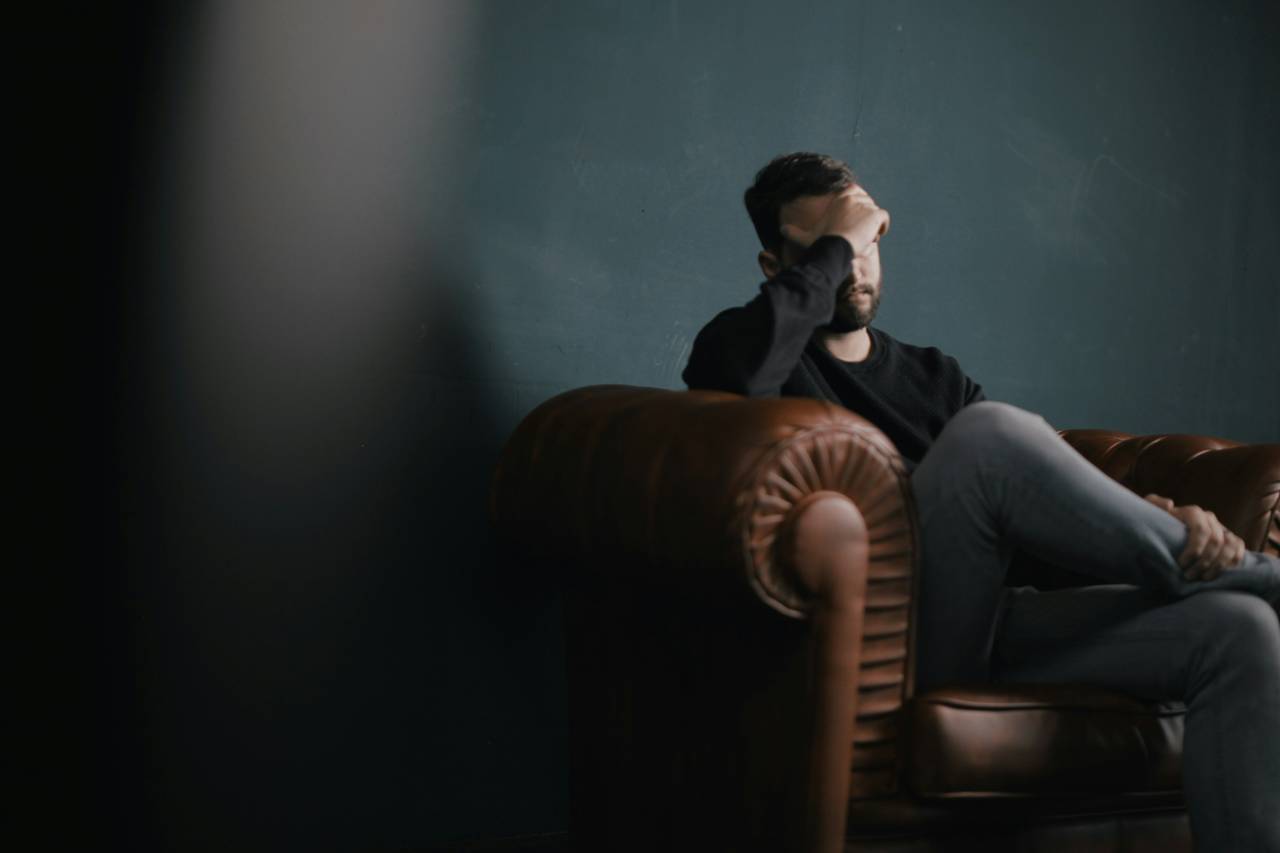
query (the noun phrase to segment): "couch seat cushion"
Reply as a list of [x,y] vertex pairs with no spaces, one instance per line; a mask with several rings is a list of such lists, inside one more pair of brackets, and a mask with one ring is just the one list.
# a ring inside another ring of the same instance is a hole
[[903,769],[907,788],[919,797],[954,800],[1038,797],[1094,798],[1111,796],[1143,798],[1180,792],[1181,752],[1185,708],[1179,703],[1150,703],[1091,687],[1044,685],[998,685],[969,688],[944,688],[916,696],[904,710],[906,724]]

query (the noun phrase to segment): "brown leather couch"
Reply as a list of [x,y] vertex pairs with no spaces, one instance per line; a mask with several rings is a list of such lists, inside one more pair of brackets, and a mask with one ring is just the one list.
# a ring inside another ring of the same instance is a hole
[[[563,393],[531,412],[508,441],[493,479],[490,511],[497,527],[518,551],[520,571],[538,571],[565,590],[571,738],[571,840],[583,851],[1150,850],[1172,853],[1192,848],[1179,783],[1183,710],[1176,704],[1159,706],[1081,685],[1010,687],[974,685],[913,695],[916,523],[908,476],[894,447],[873,425],[842,408],[806,399],[747,399],[723,393],[598,386]],[[1104,471],[1138,493],[1154,492],[1211,509],[1253,549],[1280,550],[1280,447],[1181,435],[1135,437],[1099,430],[1067,430],[1064,438]]]

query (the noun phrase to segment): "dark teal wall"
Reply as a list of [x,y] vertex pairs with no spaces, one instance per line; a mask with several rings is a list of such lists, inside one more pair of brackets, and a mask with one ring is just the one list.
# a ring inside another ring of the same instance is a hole
[[611,380],[677,388],[681,364],[699,325],[721,308],[750,299],[758,282],[754,238],[739,199],[755,170],[776,153],[800,149],[827,151],[848,160],[895,221],[883,250],[887,289],[879,324],[901,338],[950,351],[996,397],[1040,412],[1056,425],[1107,427],[1134,432],[1189,431],[1252,441],[1280,438],[1280,339],[1280,275],[1276,99],[1275,13],[1264,3],[813,3],[785,11],[772,2],[497,5],[484,19],[466,146],[458,164],[469,198],[472,255],[497,321],[495,378],[520,390],[511,404],[518,414],[551,389]]
[[130,39],[102,41],[93,99],[74,86],[60,102],[105,104],[111,168],[96,209],[92,392],[83,398],[100,498],[85,504],[94,580],[86,587],[99,665],[95,801],[107,828],[135,848],[407,848],[450,839],[554,830],[566,825],[566,740],[558,601],[550,582],[494,550],[484,514],[487,478],[503,438],[534,405],[561,390],[596,382],[676,387],[694,334],[715,313],[756,293],[756,244],[739,199],[755,170],[778,152],[811,148],[848,159],[895,220],[883,248],[886,292],[878,324],[908,342],[941,346],[996,397],[1040,412],[1057,426],[1212,434],[1244,441],[1280,441],[1280,165],[1277,161],[1280,14],[1271,2],[815,3],[564,2],[305,7],[213,4],[188,17],[160,12]]

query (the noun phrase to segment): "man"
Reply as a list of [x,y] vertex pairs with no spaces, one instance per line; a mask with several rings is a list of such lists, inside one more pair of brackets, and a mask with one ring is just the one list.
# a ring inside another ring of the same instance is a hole
[[[690,388],[720,389],[752,396],[810,396],[843,405],[875,423],[898,447],[910,471],[920,525],[921,579],[917,684],[922,688],[976,681],[1090,683],[1148,698],[1185,701],[1184,786],[1197,845],[1206,850],[1280,851],[1280,620],[1280,559],[1250,551],[1211,514],[1152,494],[1141,499],[1105,475],[1066,444],[1040,416],[987,399],[954,359],[933,348],[910,346],[871,326],[881,297],[880,243],[891,221],[842,162],[819,154],[799,153],[777,157],[758,173],[744,200],[763,247],[757,259],[767,280],[748,304],[721,312],[699,332],[683,377]],[[1052,591],[1004,588],[1005,575],[1016,552],[1096,577],[1110,585]]]

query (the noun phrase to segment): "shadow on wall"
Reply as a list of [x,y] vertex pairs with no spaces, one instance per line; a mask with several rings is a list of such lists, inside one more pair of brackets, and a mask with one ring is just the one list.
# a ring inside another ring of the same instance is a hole
[[[413,845],[448,826],[479,835],[495,823],[485,803],[506,793],[505,773],[514,762],[551,778],[544,789],[503,810],[514,829],[543,822],[560,807],[565,732],[561,660],[546,653],[560,645],[559,600],[517,564],[501,563],[490,542],[484,499],[500,440],[475,342],[479,333],[459,280],[434,281],[430,318],[390,363],[351,375],[330,375],[337,409],[353,384],[370,386],[356,410],[308,424],[308,435],[281,429],[247,449],[219,451],[216,428],[152,393],[140,394],[126,419],[126,431],[138,438],[125,446],[123,613],[107,620],[132,638],[129,658],[111,662],[117,721],[111,795],[128,840],[140,847],[226,848],[252,838],[282,849],[301,846]],[[173,381],[157,366],[144,380],[153,389]]]

